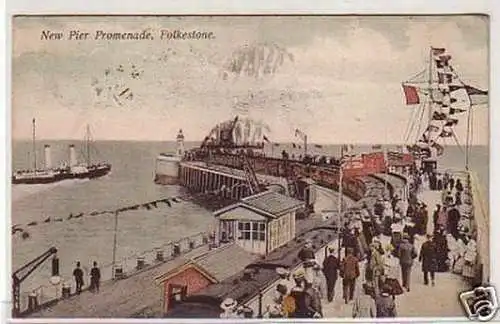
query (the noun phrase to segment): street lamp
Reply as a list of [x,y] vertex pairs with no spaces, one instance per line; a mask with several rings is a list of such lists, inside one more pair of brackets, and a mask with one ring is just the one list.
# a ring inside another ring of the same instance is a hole
[[115,279],[115,275],[116,259],[117,240],[117,236],[118,216],[118,211],[115,211],[114,233],[113,247],[112,260],[112,278]]

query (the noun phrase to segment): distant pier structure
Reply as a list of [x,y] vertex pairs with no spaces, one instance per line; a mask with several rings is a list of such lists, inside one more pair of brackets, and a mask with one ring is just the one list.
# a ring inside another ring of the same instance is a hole
[[155,177],[154,181],[156,184],[169,185],[174,185],[179,184],[179,173],[180,163],[184,155],[184,135],[181,128],[177,134],[176,141],[176,149],[175,153],[162,153],[156,158]]

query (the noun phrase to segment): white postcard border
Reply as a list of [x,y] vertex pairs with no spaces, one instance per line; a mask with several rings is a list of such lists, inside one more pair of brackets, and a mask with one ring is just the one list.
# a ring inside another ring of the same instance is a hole
[[[64,0],[6,0],[7,14],[1,17],[2,21],[1,27],[7,41],[0,44],[6,59],[1,61],[0,66],[5,76],[3,80],[2,93],[5,121],[0,124],[0,132],[4,145],[0,145],[0,152],[6,158],[0,160],[0,168],[6,172],[1,174],[3,179],[0,193],[6,198],[0,201],[5,212],[5,220],[0,235],[6,249],[0,249],[0,263],[5,271],[0,271],[0,319],[7,320],[10,316],[10,282],[8,274],[10,270],[10,216],[10,181],[8,181],[10,170],[11,125],[10,120],[10,97],[11,15],[16,14],[239,14],[388,14],[446,14],[477,13],[490,14],[490,183],[490,239],[491,283],[500,289],[500,255],[494,252],[499,248],[500,220],[496,219],[494,212],[499,209],[500,199],[495,199],[497,191],[495,185],[500,182],[500,172],[493,167],[500,162],[500,150],[499,146],[500,130],[493,126],[500,123],[500,114],[495,107],[500,107],[499,88],[500,82],[493,75],[499,75],[498,66],[500,61],[499,50],[496,44],[500,44],[498,12],[499,2],[484,0],[456,0],[452,2],[445,1],[425,0],[369,1],[362,0],[335,1],[333,6],[331,1],[315,1],[314,5],[306,2],[285,0],[277,1],[258,0],[248,1],[203,1],[185,0],[181,1],[141,0],[99,1],[91,0],[75,2]],[[33,319],[25,320],[9,320],[14,323],[103,323],[192,323],[200,320],[112,319],[108,320],[90,319]],[[294,319],[293,322],[325,323],[334,322],[379,322],[383,323],[420,322],[469,322],[464,318],[399,318],[392,320],[355,321],[351,319],[334,319],[301,321]],[[241,320],[249,323],[272,322],[269,320]],[[201,320],[205,323],[219,323],[223,320]]]

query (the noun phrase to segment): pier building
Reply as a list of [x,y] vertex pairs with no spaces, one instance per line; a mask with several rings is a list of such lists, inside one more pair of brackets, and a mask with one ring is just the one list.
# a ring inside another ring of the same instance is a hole
[[274,191],[269,190],[241,199],[238,203],[230,205],[215,212],[214,215],[218,222],[219,241],[233,241],[244,249],[250,252],[262,255],[266,255],[281,246],[285,244],[295,237],[296,232],[295,227],[296,211],[306,205],[303,202],[293,198],[286,196]]

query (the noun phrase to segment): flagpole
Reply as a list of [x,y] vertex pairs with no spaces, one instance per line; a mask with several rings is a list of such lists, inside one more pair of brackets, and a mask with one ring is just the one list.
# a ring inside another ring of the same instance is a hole
[[385,168],[384,172],[385,173],[384,182],[384,193],[387,193],[387,186],[388,168],[388,164],[389,166],[388,159],[387,149],[385,146],[383,151],[384,153],[384,160]]
[[338,237],[338,258],[340,262],[341,255],[340,250],[341,252],[341,229],[343,226],[342,204],[343,178],[343,162],[344,150],[344,146],[341,146],[341,151],[340,160],[339,171],[338,200],[338,223],[337,227]]
[[304,134],[304,156],[308,155],[307,154],[307,135]]

